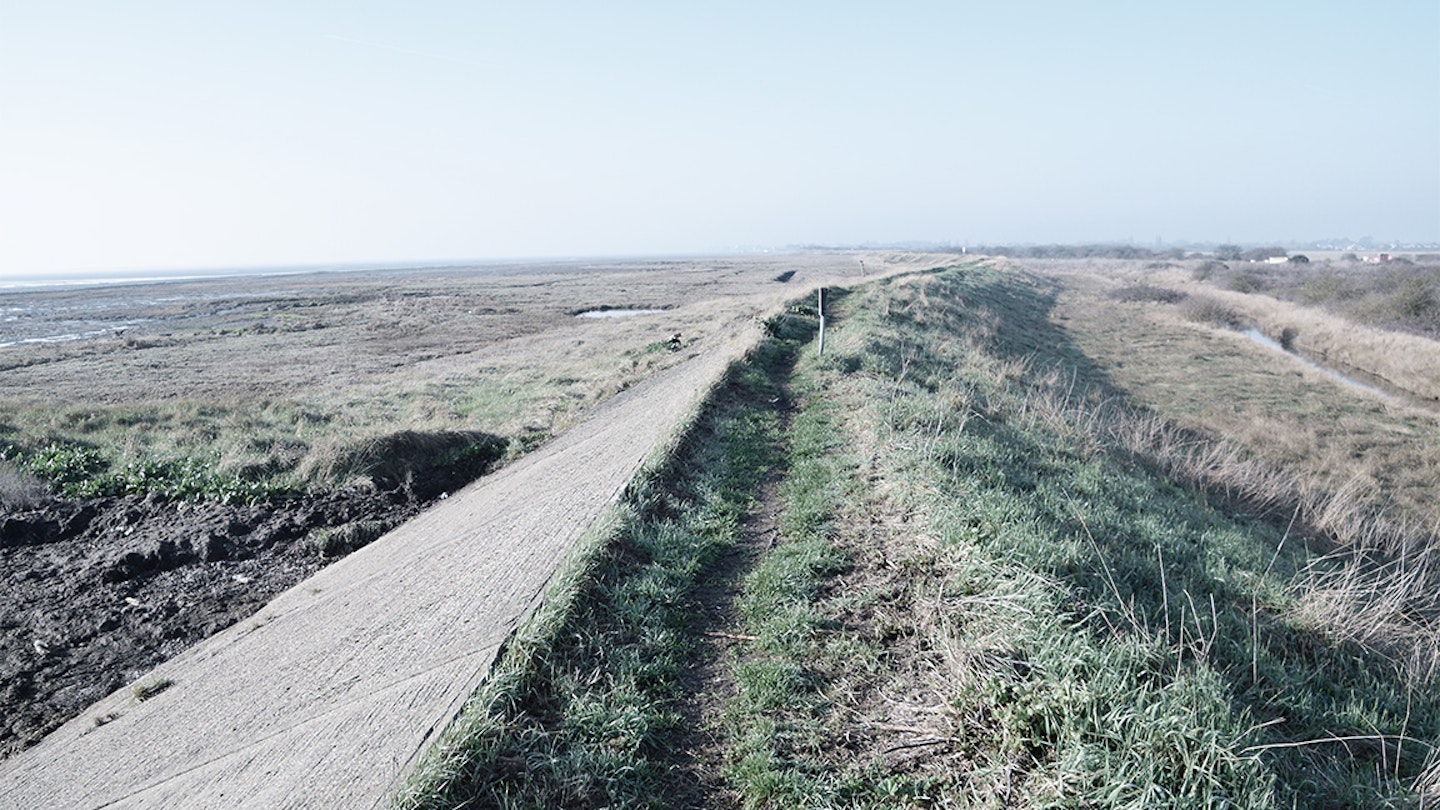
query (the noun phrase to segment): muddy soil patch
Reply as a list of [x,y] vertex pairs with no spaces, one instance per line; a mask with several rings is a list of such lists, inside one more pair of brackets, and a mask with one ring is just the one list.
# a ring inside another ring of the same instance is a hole
[[[178,503],[135,497],[52,502],[30,510],[0,508],[0,641],[0,759],[24,749],[92,704],[192,645],[246,617],[350,548],[344,543],[327,543],[328,557],[322,555],[315,539],[331,528],[344,537],[369,538],[419,512],[423,502],[399,488],[389,493],[341,492],[304,496],[257,505]],[[367,532],[344,532],[341,527],[366,526]]]

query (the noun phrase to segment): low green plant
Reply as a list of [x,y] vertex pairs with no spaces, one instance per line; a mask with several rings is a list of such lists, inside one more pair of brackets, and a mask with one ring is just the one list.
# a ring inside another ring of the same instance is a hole
[[171,459],[149,459],[117,463],[97,449],[83,445],[52,442],[28,453],[11,446],[0,452],[0,462],[7,462],[32,475],[47,481],[66,497],[75,498],[134,495],[154,495],[168,499],[189,501],[210,500],[228,503],[255,503],[289,495],[293,491],[266,481],[248,480],[240,476],[220,474],[213,465],[193,458]]

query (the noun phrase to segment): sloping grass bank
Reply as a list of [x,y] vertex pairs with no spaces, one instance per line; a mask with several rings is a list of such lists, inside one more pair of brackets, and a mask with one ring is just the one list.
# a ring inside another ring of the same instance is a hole
[[[1413,806],[1434,784],[1440,710],[1433,695],[1434,678],[1336,636],[1306,618],[1294,577],[1308,561],[1302,527],[1248,516],[1245,501],[1207,489],[1207,480],[1168,480],[1158,470],[1182,471],[1117,442],[1093,421],[1100,404],[1118,394],[1047,316],[1055,291],[1024,275],[975,267],[868,288],[847,301],[848,318],[834,333],[832,355],[812,373],[848,419],[855,447],[868,447],[891,510],[910,518],[911,541],[894,544],[888,567],[914,570],[903,590],[927,595],[913,600],[915,639],[884,642],[886,651],[911,648],[932,659],[931,683],[946,696],[949,745],[969,769],[934,773],[926,795],[965,805],[1124,807],[1364,807]],[[893,591],[895,575],[876,579]]]

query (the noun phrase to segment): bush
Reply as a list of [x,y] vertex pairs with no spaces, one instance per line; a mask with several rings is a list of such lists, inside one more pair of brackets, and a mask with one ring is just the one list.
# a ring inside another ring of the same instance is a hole
[[1181,308],[1181,315],[1190,321],[1234,328],[1239,328],[1242,322],[1238,314],[1218,300],[1202,296],[1190,296]]
[[1178,291],[1144,284],[1123,287],[1111,292],[1109,297],[1115,300],[1127,302],[1148,302],[1172,304],[1178,303],[1186,298],[1186,294]]
[[1229,266],[1222,261],[1212,260],[1205,260],[1196,265],[1191,271],[1191,275],[1194,280],[1199,281],[1207,280],[1217,273],[1229,271]]
[[1264,289],[1265,285],[1264,280],[1257,274],[1247,271],[1240,271],[1230,276],[1225,282],[1225,288],[1232,291],[1244,293],[1253,293]]

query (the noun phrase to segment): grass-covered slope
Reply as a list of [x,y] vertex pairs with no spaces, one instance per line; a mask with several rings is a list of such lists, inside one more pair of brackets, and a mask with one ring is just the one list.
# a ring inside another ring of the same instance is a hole
[[1414,630],[1360,643],[1305,608],[1316,554],[1331,538],[1309,509],[1229,449],[1135,408],[1048,318],[1057,291],[1023,274],[973,265],[861,287],[832,299],[826,355],[816,357],[805,317],[789,315],[751,365],[736,369],[672,461],[633,488],[618,526],[586,555],[537,621],[523,631],[405,806],[1088,807],[1405,807],[1436,800],[1440,727],[1433,666],[1424,666],[1425,615],[1414,600],[1383,620]]
[[[947,774],[955,799],[1089,806],[1402,806],[1416,797],[1411,789],[1434,762],[1433,746],[1440,735],[1433,671],[1403,667],[1313,624],[1300,609],[1295,575],[1307,564],[1306,543],[1321,541],[1277,499],[1250,499],[1242,480],[1232,488],[1217,476],[1187,476],[1174,448],[1124,438],[1127,425],[1153,430],[1145,417],[1114,408],[1115,390],[1046,317],[1056,292],[1025,276],[976,267],[865,291],[852,298],[831,359],[817,370],[830,401],[849,402],[854,439],[871,446],[888,504],[915,524],[914,541],[896,547],[923,576],[936,629],[914,646],[944,651],[935,688],[945,694],[952,738],[971,766],[969,774]],[[1203,443],[1203,438],[1175,432],[1176,442]]]

